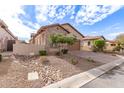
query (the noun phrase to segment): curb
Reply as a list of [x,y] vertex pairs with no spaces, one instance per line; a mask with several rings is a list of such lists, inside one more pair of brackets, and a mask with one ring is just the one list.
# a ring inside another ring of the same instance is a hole
[[79,88],[89,82],[95,79],[108,71],[117,66],[123,63],[124,61],[124,57],[118,60],[116,60],[113,62],[108,63],[98,67],[92,69],[82,73],[72,76],[68,78],[62,79],[64,80],[59,81],[56,83],[43,87],[44,88]]

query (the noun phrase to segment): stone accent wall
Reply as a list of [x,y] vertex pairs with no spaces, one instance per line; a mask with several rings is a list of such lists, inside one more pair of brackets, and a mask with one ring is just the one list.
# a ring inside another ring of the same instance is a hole
[[14,44],[13,47],[13,52],[14,54],[23,55],[38,55],[39,54],[39,50],[45,49],[44,48],[44,47],[40,45],[30,44],[16,43],[18,44]]

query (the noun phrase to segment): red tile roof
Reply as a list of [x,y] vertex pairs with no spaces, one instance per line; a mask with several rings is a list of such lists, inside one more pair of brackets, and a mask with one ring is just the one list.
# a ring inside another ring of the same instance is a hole
[[82,39],[85,40],[92,40],[99,39],[103,38],[104,40],[106,39],[102,36],[86,36]]

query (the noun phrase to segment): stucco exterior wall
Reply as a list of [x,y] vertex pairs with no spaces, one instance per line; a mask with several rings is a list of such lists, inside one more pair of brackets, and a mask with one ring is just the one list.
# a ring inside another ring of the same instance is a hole
[[79,40],[82,40],[83,38],[80,34],[73,29],[73,28],[66,24],[67,25],[62,25],[62,27],[63,27],[71,33],[72,35],[77,36],[75,37]]
[[[81,48],[79,49],[87,51],[92,51],[93,41],[93,39],[92,39],[90,40],[82,40],[80,44],[80,45]],[[102,38],[98,38],[100,39],[94,39],[95,40],[105,40]],[[89,43],[91,44],[88,44]]]
[[45,47],[45,48],[49,48],[50,46],[50,35],[59,33],[66,34],[67,34],[67,32],[63,30],[63,29],[58,26],[54,26],[54,27],[47,28],[46,30],[42,32],[38,35],[35,37],[35,44],[37,45],[41,45]]
[[[79,49],[87,51],[92,51],[92,48],[91,50],[93,43],[92,45],[92,40],[84,40],[86,41],[81,41],[80,46],[81,48]],[[88,45],[88,42],[90,42],[90,45]]]
[[30,44],[16,43],[18,44],[14,44],[13,47],[13,52],[14,54],[23,55],[38,55],[39,51],[43,49],[44,49],[44,47],[40,45]]
[[54,26],[56,27],[51,27],[47,29],[46,34],[46,44],[49,49],[50,46],[50,42],[51,44],[50,39],[50,35],[57,34],[62,34],[66,35],[68,33],[66,31],[58,26]]
[[106,45],[105,50],[108,51],[113,51],[113,50],[117,45],[116,43],[115,46],[110,45],[113,43],[106,42]]
[[6,30],[0,27],[0,51],[6,50],[5,51],[7,50],[7,41],[10,40],[16,40],[6,31],[4,31]]

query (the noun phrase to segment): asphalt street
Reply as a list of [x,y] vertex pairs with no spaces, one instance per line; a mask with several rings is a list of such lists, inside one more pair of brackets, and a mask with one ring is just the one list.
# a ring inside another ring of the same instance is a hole
[[90,82],[82,86],[81,88],[124,88],[124,63],[120,65],[116,67],[115,67],[111,70],[97,78]]

